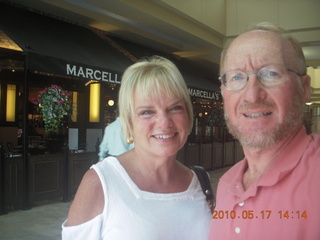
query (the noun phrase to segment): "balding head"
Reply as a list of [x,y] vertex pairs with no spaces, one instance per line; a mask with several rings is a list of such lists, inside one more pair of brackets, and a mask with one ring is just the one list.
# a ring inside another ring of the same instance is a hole
[[[220,75],[226,71],[226,59],[227,55],[229,58],[235,56],[228,50],[232,49],[235,50],[236,48],[241,49],[247,47],[247,52],[250,52],[250,47],[254,46],[258,47],[259,43],[260,43],[261,50],[257,49],[251,49],[251,55],[255,55],[258,57],[263,58],[262,51],[266,48],[273,50],[277,53],[282,52],[277,56],[282,58],[283,62],[286,66],[294,69],[302,75],[306,73],[306,68],[305,59],[300,45],[294,38],[289,35],[285,33],[284,29],[280,28],[268,23],[261,23],[256,25],[247,32],[243,33],[235,39],[231,43],[223,52],[221,58],[220,71]],[[279,61],[279,59],[274,58],[275,61]],[[228,65],[228,69],[230,68]]]

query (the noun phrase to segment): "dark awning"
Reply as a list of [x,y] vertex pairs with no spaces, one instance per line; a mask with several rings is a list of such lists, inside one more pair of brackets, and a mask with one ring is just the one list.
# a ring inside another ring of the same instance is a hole
[[89,29],[35,13],[0,3],[0,28],[26,53],[28,53],[28,65],[29,69],[61,75],[70,75],[86,79],[92,79],[106,81],[120,81],[120,74],[133,62],[94,33]]
[[[120,46],[127,51],[137,59],[139,59],[148,56],[157,55],[165,57],[169,59],[174,62],[182,74],[190,91],[193,93],[197,92],[198,89],[203,94],[195,94],[193,96],[206,98],[210,99],[214,99],[212,96],[220,95],[220,86],[207,78],[199,72],[198,72],[196,68],[189,63],[182,59],[178,59],[174,57],[170,54],[159,51],[131,42],[115,37],[108,37],[115,42]],[[211,97],[202,97],[204,96],[209,96]]]

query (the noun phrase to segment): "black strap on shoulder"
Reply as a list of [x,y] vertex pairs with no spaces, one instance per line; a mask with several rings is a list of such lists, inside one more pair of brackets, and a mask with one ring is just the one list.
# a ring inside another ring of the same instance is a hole
[[203,193],[204,193],[211,209],[213,212],[214,206],[214,194],[212,189],[211,182],[210,178],[207,172],[204,167],[200,166],[190,166],[190,170],[191,169],[195,172],[197,176],[199,181],[202,188]]

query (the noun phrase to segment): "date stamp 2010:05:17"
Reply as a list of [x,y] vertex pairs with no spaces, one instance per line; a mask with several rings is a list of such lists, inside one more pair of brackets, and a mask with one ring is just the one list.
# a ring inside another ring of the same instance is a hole
[[[237,212],[233,210],[231,211],[224,211],[220,210],[220,211],[215,210],[213,213],[212,219],[269,219],[274,215],[272,210],[264,210],[257,213],[251,210],[244,210],[240,212]],[[285,210],[283,211],[281,210],[275,213],[278,218],[279,216],[279,219],[307,219],[307,212],[306,210],[302,211],[298,210],[299,211],[293,211]]]

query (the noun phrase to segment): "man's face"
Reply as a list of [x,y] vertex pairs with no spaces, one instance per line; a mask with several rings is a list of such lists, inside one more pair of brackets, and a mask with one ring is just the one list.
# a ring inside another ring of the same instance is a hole
[[[301,124],[301,119],[303,112],[302,103],[309,99],[309,78],[306,76],[301,78],[302,84],[299,83],[298,75],[289,71],[285,73],[283,84],[271,87],[266,87],[260,83],[256,74],[251,74],[246,85],[242,90],[234,91],[227,91],[224,86],[221,87],[224,100],[225,115],[229,130],[241,143],[245,147],[261,149],[267,148],[277,143],[285,138],[297,129]],[[251,31],[240,36],[231,44],[225,56],[223,73],[232,70],[240,70],[244,72],[258,72],[261,68],[271,65],[278,65],[298,71],[297,67],[293,62],[295,55],[288,42],[274,33],[263,31]]]

